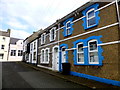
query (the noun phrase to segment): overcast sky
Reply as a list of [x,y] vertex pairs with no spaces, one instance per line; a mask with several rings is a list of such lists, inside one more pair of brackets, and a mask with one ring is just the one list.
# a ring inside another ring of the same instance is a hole
[[43,29],[47,27],[56,21],[56,20],[61,18],[68,14],[79,7],[85,3],[89,1],[90,0],[0,0],[0,30],[7,30],[8,28],[12,30],[11,35],[13,37],[24,39],[30,35],[34,31],[36,31],[42,28]]

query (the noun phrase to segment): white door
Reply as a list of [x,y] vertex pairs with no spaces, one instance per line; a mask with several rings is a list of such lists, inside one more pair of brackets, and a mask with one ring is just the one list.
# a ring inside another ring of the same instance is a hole
[[53,70],[58,71],[59,69],[59,56],[58,47],[54,47],[56,48],[53,48],[53,66],[52,64]]
[[61,54],[61,60],[62,58],[61,63],[61,71],[62,69],[62,63],[65,63],[66,61],[66,54],[65,47],[62,47]]

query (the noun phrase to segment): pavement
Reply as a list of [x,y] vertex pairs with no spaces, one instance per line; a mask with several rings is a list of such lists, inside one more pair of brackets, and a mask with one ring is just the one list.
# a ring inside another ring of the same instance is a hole
[[64,79],[69,82],[73,82],[77,84],[84,85],[82,86],[88,87],[92,89],[107,89],[105,88],[110,89],[114,89],[112,88],[119,90],[120,90],[120,87],[108,84],[99,82],[97,81],[92,80],[88,79],[75,76],[69,75],[65,75],[59,72],[57,72],[50,70],[44,68],[38,67],[34,65],[23,62],[17,62],[26,66],[28,66],[36,70],[44,72],[52,75],[60,78]]

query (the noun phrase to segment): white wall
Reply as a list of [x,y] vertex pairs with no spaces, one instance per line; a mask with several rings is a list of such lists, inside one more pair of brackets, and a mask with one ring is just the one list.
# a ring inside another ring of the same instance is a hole
[[[9,57],[8,61],[22,61],[22,56],[18,56],[18,50],[23,50],[23,40],[19,40],[15,43],[17,44],[10,44],[10,46]],[[11,50],[16,50],[16,56],[11,56]]]
[[[8,53],[9,46],[10,38],[10,37],[2,36],[0,36],[0,54],[4,54],[4,55],[3,59],[0,59],[0,61],[7,61]],[[5,45],[5,48],[3,49],[1,49],[1,45]],[[4,40],[3,41],[3,37],[6,39]]]

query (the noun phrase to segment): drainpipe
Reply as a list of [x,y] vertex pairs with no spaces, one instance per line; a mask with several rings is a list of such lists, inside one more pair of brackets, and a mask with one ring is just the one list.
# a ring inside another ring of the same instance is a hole
[[[117,11],[118,22],[119,22],[118,33],[119,34],[119,41],[120,41],[120,12],[119,12],[119,5],[118,5],[118,0],[115,0],[116,1],[116,11]],[[118,78],[120,78],[120,70],[119,70],[120,69],[120,56],[119,55],[120,54],[120,44],[118,44]],[[120,79],[119,80],[120,80]]]

